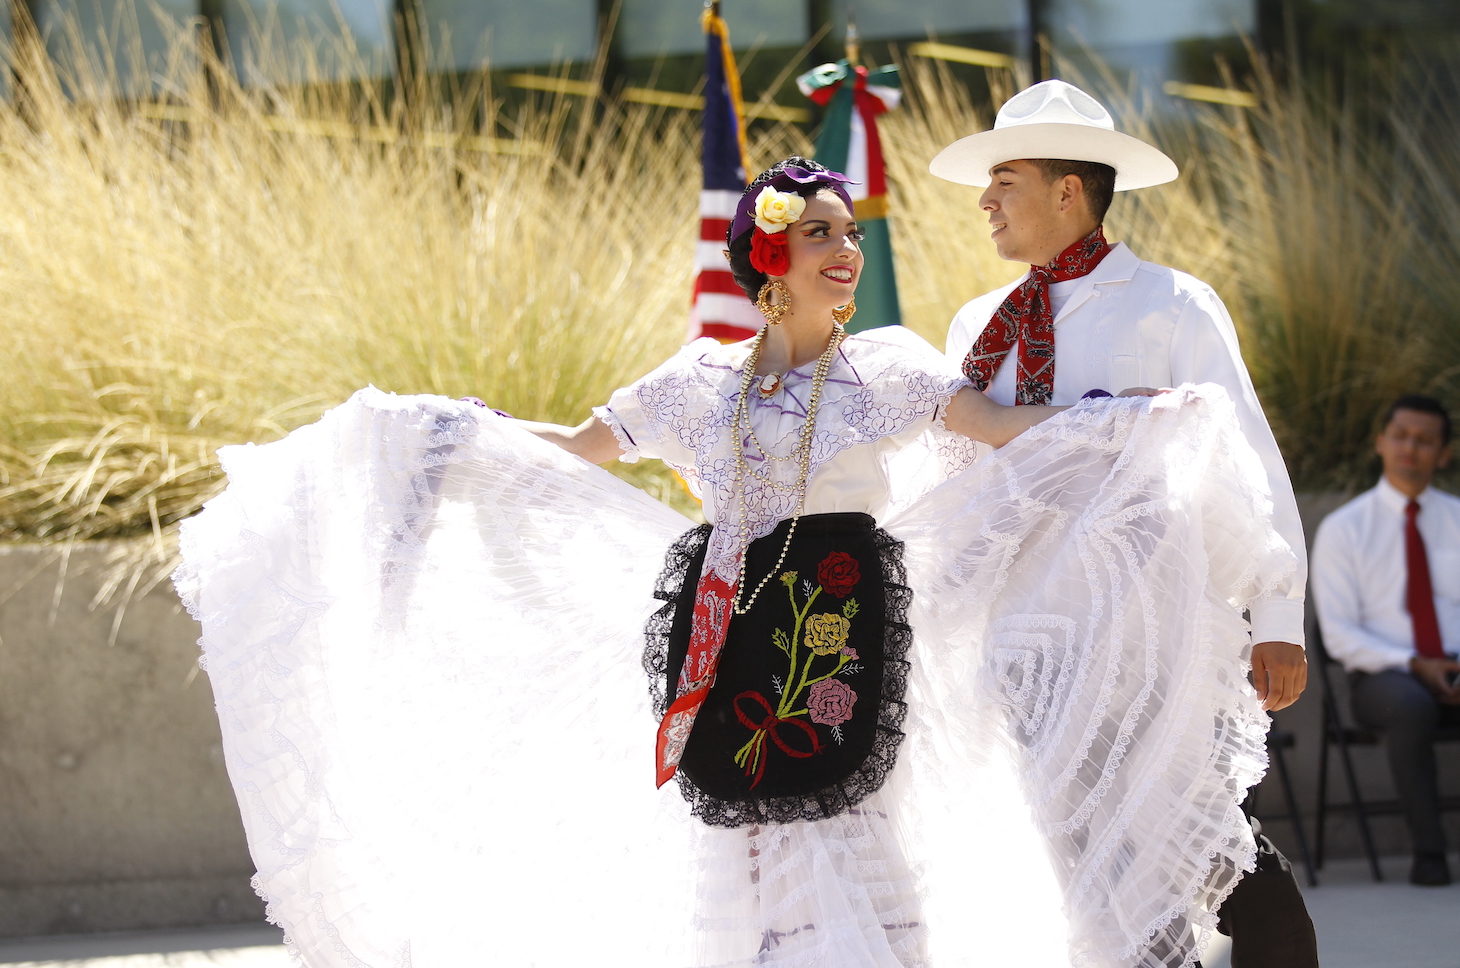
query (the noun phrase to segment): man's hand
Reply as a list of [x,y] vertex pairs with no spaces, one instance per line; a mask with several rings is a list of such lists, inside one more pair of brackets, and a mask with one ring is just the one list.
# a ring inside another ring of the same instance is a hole
[[1253,682],[1265,712],[1283,709],[1297,700],[1306,686],[1307,674],[1306,650],[1295,644],[1277,641],[1255,643],[1251,656]]
[[1131,387],[1123,390],[1115,396],[1120,397],[1151,397],[1168,392],[1172,392],[1172,388]]
[[1410,672],[1443,703],[1453,705],[1460,705],[1460,687],[1451,686],[1450,681],[1452,674],[1460,671],[1460,662],[1446,658],[1431,658],[1420,656],[1415,656],[1410,659]]

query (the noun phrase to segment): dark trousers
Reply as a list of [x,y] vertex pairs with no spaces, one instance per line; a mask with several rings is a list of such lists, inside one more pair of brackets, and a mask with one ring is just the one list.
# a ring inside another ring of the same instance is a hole
[[1262,832],[1260,822],[1253,818],[1252,824],[1257,847],[1256,870],[1241,878],[1219,910],[1218,930],[1232,939],[1230,962],[1232,968],[1318,968],[1316,935],[1296,880],[1288,861]]
[[1392,669],[1376,673],[1353,672],[1349,678],[1353,713],[1358,723],[1384,736],[1389,765],[1415,851],[1444,852],[1447,846],[1441,823],[1434,739],[1438,727],[1460,724],[1460,707],[1442,704],[1410,672]]

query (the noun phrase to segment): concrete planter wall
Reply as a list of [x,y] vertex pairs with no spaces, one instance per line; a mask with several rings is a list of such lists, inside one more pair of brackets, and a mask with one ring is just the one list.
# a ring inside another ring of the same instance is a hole
[[[108,645],[113,614],[89,610],[110,547],[96,544],[73,551],[64,585],[58,590],[59,556],[53,547],[0,545],[0,912],[0,937],[257,921],[263,908],[249,887],[252,867],[224,767],[207,676],[195,673],[198,629],[166,585],[130,604],[114,645]],[[1297,736],[1288,761],[1311,838],[1321,709],[1316,683],[1297,705],[1277,715],[1277,726]],[[1364,794],[1380,799],[1393,796],[1382,749],[1356,750]],[[1359,842],[1353,821],[1339,816],[1330,825],[1330,857],[1359,856]],[[1399,818],[1376,820],[1375,831],[1383,853],[1408,853],[1408,841]],[[1275,774],[1270,773],[1260,791],[1258,816],[1286,812]],[[1343,499],[1323,494],[1301,502],[1309,529]],[[1460,747],[1441,750],[1448,792],[1460,792]],[[1267,830],[1296,863],[1296,844],[1289,823],[1270,821]],[[1460,843],[1460,816],[1450,816],[1453,842]],[[1343,800],[1336,775],[1332,791]]]
[[248,884],[253,871],[223,760],[208,677],[195,673],[198,630],[168,586],[130,603],[113,646],[108,644],[113,614],[88,610],[103,569],[106,546],[79,547],[72,552],[64,584],[58,591],[59,555],[50,547],[0,545],[0,721],[0,936],[121,930],[261,920],[262,905]]

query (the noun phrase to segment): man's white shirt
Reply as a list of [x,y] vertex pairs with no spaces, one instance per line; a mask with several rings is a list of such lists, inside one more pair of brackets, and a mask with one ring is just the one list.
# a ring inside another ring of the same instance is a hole
[[[1271,598],[1252,607],[1253,640],[1303,644],[1303,606],[1307,567],[1302,527],[1287,471],[1240,354],[1235,327],[1222,302],[1210,287],[1186,273],[1140,260],[1122,243],[1116,243],[1089,275],[1050,286],[1055,348],[1054,405],[1072,405],[1093,388],[1116,393],[1133,386],[1161,387],[1210,382],[1223,386],[1234,402],[1243,433],[1265,466],[1272,498],[1274,527],[1298,556],[1298,569]],[[958,311],[948,333],[947,357],[958,366],[999,306],[1022,279],[971,301]],[[1009,352],[986,393],[1004,406],[1014,403],[1016,346]]]
[[[1378,672],[1388,669],[1406,669],[1415,652],[1411,618],[1406,606],[1407,571],[1405,537],[1407,497],[1382,478],[1378,485],[1331,513],[1318,528],[1313,549],[1313,592],[1325,646],[1330,655],[1352,671]],[[1425,544],[1442,643],[1446,652],[1460,651],[1460,498],[1429,487],[1418,496],[1417,526]]]

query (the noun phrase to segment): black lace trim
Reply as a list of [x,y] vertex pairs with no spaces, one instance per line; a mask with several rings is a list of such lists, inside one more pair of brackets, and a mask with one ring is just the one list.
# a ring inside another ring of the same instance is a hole
[[[677,600],[685,586],[689,571],[697,559],[701,560],[712,529],[711,524],[703,524],[686,532],[674,541],[666,553],[665,565],[657,579],[653,596],[667,603],[652,614],[645,626],[646,645],[642,665],[649,678],[651,702],[656,722],[662,720],[671,699],[666,694],[670,634],[675,620]],[[697,568],[693,580],[699,582]]]
[[[882,565],[885,598],[884,663],[876,734],[872,749],[862,766],[847,779],[808,795],[726,801],[700,791],[682,772],[675,775],[694,816],[709,826],[732,828],[763,823],[812,822],[837,816],[871,796],[883,786],[896,763],[897,752],[905,735],[901,728],[907,713],[905,698],[910,664],[906,658],[912,642],[912,630],[906,620],[913,593],[906,583],[902,543],[880,528],[873,528],[873,540]],[[668,550],[664,568],[656,583],[654,597],[666,602],[647,622],[643,666],[649,678],[651,698],[656,719],[662,718],[670,701],[666,691],[670,631],[674,624],[677,601],[688,580],[698,582],[699,573],[689,574],[709,539],[711,528],[707,523],[685,533]]]

